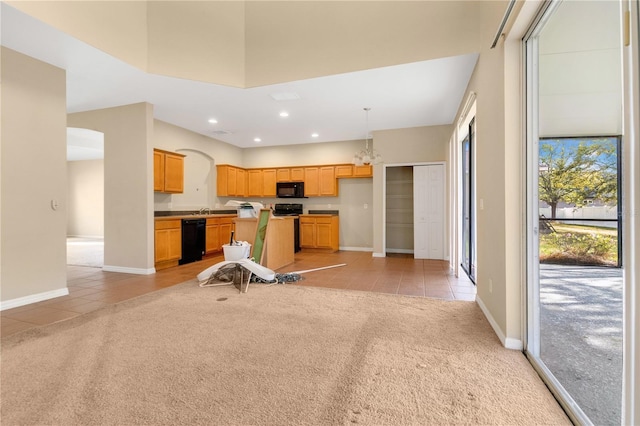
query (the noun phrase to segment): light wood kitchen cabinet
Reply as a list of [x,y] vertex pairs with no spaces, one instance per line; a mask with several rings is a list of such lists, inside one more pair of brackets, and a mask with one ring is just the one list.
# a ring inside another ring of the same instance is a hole
[[276,169],[247,169],[248,183],[247,196],[252,197],[276,197],[276,184],[277,174]]
[[319,181],[319,167],[305,167],[304,170],[304,175],[305,189],[304,196],[320,196]]
[[366,165],[358,166],[350,164],[341,164],[335,166],[335,178],[358,178],[371,177],[373,176],[372,169],[372,165]]
[[295,167],[290,169],[291,181],[296,182],[304,181],[305,173],[304,168],[300,167]]
[[233,230],[234,225],[233,224],[233,219],[238,216],[234,216],[236,215],[228,217],[220,218],[219,231],[220,246],[220,250],[222,250],[222,245],[230,243],[231,234]]
[[181,237],[182,239],[181,223],[181,219],[156,219],[155,224],[155,259],[156,269],[162,269],[168,267],[177,265],[179,260],[182,256],[182,246]]
[[222,245],[220,241],[220,227],[219,218],[209,218],[206,220],[205,235],[205,254],[216,252],[220,250]]
[[228,165],[216,165],[217,175],[217,196],[246,196],[246,170],[236,167]]
[[247,171],[243,169],[237,168],[236,173],[236,196],[247,197]]
[[304,170],[305,196],[337,196],[337,183],[335,173],[335,166],[322,166],[320,167],[306,167]]
[[295,167],[293,168],[277,168],[276,182],[297,182],[304,181],[304,168],[300,167]]
[[205,232],[205,254],[208,254],[221,251],[223,244],[228,244],[230,240],[231,232],[233,228],[233,219],[237,216],[233,215],[228,217],[219,217],[207,218]]
[[286,182],[291,181],[291,169],[289,168],[278,168],[276,174],[276,181],[279,182]]
[[262,196],[263,192],[263,171],[259,169],[252,169],[247,171],[248,182],[247,185],[247,196],[252,197],[258,197]]
[[338,196],[338,190],[337,181],[335,175],[335,166],[324,166],[320,167],[319,174],[319,184],[320,196]]
[[[281,268],[294,262],[294,217],[271,217],[269,221],[264,242],[262,265],[274,270]],[[247,241],[253,247],[255,243],[256,229],[258,219],[254,218],[234,218],[236,235],[238,241]]]
[[276,197],[276,183],[277,179],[276,174],[276,169],[263,169],[262,171],[263,183],[263,187],[262,196],[267,197]]
[[328,165],[300,167],[289,167],[265,169],[245,169],[229,165],[217,165],[217,196],[257,197],[277,197],[276,182],[305,182],[305,197],[331,197],[338,196],[338,178],[349,178],[372,177],[372,166],[357,166],[350,164]]
[[353,175],[353,168],[354,166],[350,164],[345,164],[343,165],[336,165],[335,168],[335,172],[336,178],[345,178],[352,177]]
[[339,250],[339,216],[333,215],[300,215],[299,219],[300,233],[300,247],[306,249],[315,249],[334,252]]
[[184,155],[158,149],[154,149],[153,153],[154,157],[154,191],[168,193],[183,193],[184,189]]
[[353,177],[372,177],[373,175],[373,166],[371,165],[354,166],[356,165],[353,166]]

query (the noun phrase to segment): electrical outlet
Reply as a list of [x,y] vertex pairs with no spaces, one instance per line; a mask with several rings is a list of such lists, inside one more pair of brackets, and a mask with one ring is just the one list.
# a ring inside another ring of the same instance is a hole
[[368,209],[368,205],[366,202],[364,205],[364,209]]
[[333,205],[329,203],[327,206],[327,208],[331,208],[332,206]]

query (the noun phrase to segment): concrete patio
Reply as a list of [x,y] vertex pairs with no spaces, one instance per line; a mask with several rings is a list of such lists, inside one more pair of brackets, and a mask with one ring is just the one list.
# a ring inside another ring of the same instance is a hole
[[595,425],[619,425],[621,421],[622,365],[622,300],[622,269],[616,268],[553,265],[545,264],[540,266],[540,298],[541,358],[551,371]]

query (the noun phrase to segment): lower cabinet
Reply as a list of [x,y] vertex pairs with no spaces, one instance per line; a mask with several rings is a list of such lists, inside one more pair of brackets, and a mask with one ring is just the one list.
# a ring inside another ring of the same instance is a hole
[[171,219],[163,220],[159,219],[155,221],[155,259],[156,269],[164,269],[164,268],[177,265],[182,255],[182,241],[181,219]]
[[318,249],[330,251],[339,251],[339,216],[331,215],[300,215],[300,246],[304,249]]
[[222,244],[228,244],[230,240],[233,227],[233,218],[237,217],[233,215],[228,217],[223,217],[207,218],[206,227],[206,236],[205,253],[208,254],[218,252],[222,250]]

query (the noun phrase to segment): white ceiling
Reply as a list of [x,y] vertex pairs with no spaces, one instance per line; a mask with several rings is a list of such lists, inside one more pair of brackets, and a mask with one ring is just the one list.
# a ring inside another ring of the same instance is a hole
[[[153,103],[155,118],[240,147],[270,146],[363,139],[366,135],[366,115],[362,108],[369,107],[368,131],[448,124],[452,123],[477,60],[478,54],[471,54],[259,87],[243,89],[180,79],[146,73],[26,15],[3,3],[1,13],[2,45],[67,70],[67,101],[69,113],[143,102]],[[296,100],[275,101],[272,94],[295,93],[300,97]],[[288,111],[289,118],[279,117],[280,111]],[[207,123],[209,118],[217,118],[218,124]],[[318,139],[310,136],[315,132],[319,134]],[[263,142],[253,142],[258,136]]]
[[68,127],[67,130],[67,161],[76,161],[102,159],[104,158],[104,134],[100,132],[88,129]]

